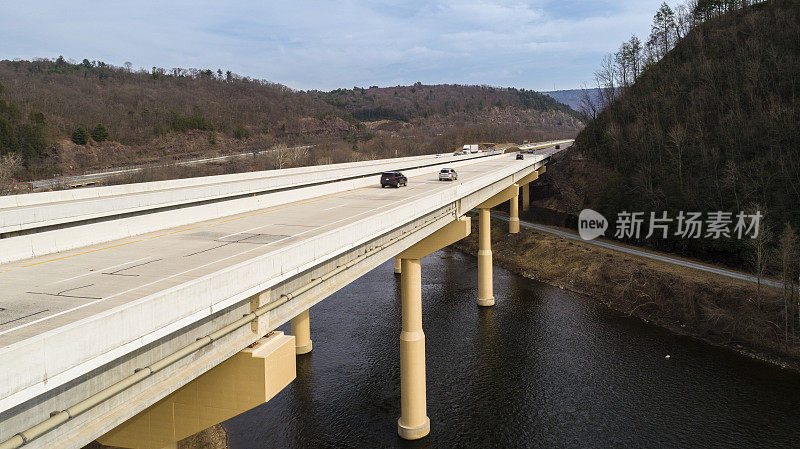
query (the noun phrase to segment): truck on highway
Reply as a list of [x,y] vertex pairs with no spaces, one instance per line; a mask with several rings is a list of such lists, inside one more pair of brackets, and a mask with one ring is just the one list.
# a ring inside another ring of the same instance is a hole
[[479,147],[476,143],[471,145],[464,145],[462,150],[464,154],[474,153],[478,153],[479,151]]

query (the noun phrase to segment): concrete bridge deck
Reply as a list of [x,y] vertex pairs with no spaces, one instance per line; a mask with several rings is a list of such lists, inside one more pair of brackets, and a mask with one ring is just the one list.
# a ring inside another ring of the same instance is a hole
[[[0,441],[46,417],[50,411],[65,409],[70,401],[110,384],[170,348],[247,312],[249,298],[272,289],[278,294],[319,277],[319,273],[339,266],[380,242],[393,242],[375,262],[366,263],[341,281],[322,288],[301,305],[285,307],[270,316],[264,329],[274,329],[364,272],[413,244],[543,165],[554,149],[550,147],[519,161],[511,154],[464,160],[427,158],[425,169],[410,172],[408,187],[382,190],[376,176],[331,192],[282,203],[270,199],[268,207],[257,208],[249,198],[250,210],[227,216],[224,201],[216,206],[218,217],[130,236],[63,251],[0,264],[0,365],[4,374],[0,382]],[[253,336],[240,335],[202,364],[173,385],[150,390],[150,399],[142,400],[142,390],[129,393],[128,398],[140,401],[123,414],[120,409],[126,397],[97,411],[111,417],[105,426],[95,425],[81,435],[76,428],[59,440],[44,438],[35,440],[30,447],[73,446],[98,436],[192,378],[252,342]],[[459,177],[457,182],[438,182],[439,167],[456,167]],[[58,198],[53,206],[86,198],[68,199]]]

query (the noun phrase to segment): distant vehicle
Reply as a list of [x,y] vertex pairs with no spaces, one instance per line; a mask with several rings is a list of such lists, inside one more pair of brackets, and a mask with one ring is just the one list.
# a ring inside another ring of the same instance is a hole
[[398,188],[401,186],[407,186],[407,179],[401,172],[397,171],[392,172],[385,172],[381,174],[381,187],[383,188],[387,186]]
[[555,149],[560,149],[560,145],[555,145]]
[[530,142],[528,140],[524,140],[523,144],[527,144]]
[[438,158],[440,158],[444,156],[441,154],[437,154],[433,157]]
[[476,143],[471,145],[465,145],[463,146],[463,150],[464,154],[474,153],[478,153],[479,147]]
[[453,153],[453,156],[458,156],[462,154],[460,151],[457,151]]
[[454,181],[458,178],[457,174],[455,170],[450,168],[444,168],[440,170],[439,175],[439,181],[449,180],[450,181]]
[[516,160],[522,160],[524,159],[524,155],[521,153],[520,153],[516,155]]

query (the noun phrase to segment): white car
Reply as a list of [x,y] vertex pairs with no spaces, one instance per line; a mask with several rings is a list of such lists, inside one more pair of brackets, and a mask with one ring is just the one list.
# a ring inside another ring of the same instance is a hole
[[458,178],[457,174],[455,170],[450,168],[444,168],[440,170],[439,175],[439,181],[449,180],[450,181],[454,181]]

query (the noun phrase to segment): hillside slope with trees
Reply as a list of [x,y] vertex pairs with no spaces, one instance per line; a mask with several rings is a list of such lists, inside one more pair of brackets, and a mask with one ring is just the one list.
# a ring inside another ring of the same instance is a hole
[[[585,111],[589,122],[576,141],[595,182],[583,192],[583,204],[593,206],[612,219],[620,211],[668,212],[673,218],[680,211],[733,212],[759,209],[765,216],[763,234],[768,246],[777,249],[778,237],[785,227],[800,228],[800,107],[800,4],[795,1],[777,1],[736,8],[711,7],[700,1],[680,20],[665,4],[656,16],[651,39],[653,56],[643,51],[631,52],[629,42],[597,72],[604,105]],[[745,268],[761,269],[764,261],[750,261],[752,241],[734,239],[680,239],[670,232],[670,238],[642,242],[664,249]],[[687,22],[687,28],[682,31],[677,22]]]
[[[466,142],[530,140],[574,136],[582,124],[569,108],[533,91],[476,86],[399,86],[395,88],[339,90],[327,93],[296,91],[276,83],[239,76],[229,71],[154,67],[148,71],[112,66],[99,61],[70,62],[61,57],[55,60],[0,61],[0,156],[20,180],[81,173],[87,170],[124,165],[163,162],[192,157],[313,144],[316,149],[288,158],[294,166],[382,157],[447,151]],[[285,166],[283,162],[267,165]]]
[[524,110],[547,111],[559,111],[567,114],[576,115],[570,108],[543,94],[531,90],[485,86],[443,85],[425,85],[417,83],[411,86],[400,86],[384,88],[373,86],[369,88],[339,89],[329,92],[309,91],[310,95],[332,105],[345,109],[356,118],[364,121],[395,120],[407,122],[416,118],[427,118],[434,115],[446,115],[488,111],[495,107],[501,109],[508,107]]

